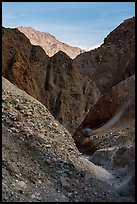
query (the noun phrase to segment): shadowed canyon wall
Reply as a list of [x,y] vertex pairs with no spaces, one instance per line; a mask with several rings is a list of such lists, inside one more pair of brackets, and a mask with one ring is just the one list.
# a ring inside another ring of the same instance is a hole
[[32,45],[25,35],[17,29],[2,28],[2,72],[3,76],[15,84],[21,89],[26,91],[27,93],[36,98],[46,106],[59,122],[61,122],[72,134],[81,122],[82,122],[89,111],[103,95],[108,93],[113,86],[134,74],[135,70],[135,17],[126,20],[122,23],[105,38],[104,43],[97,49],[83,53],[78,56],[73,60],[71,58],[61,51],[57,53],[52,57],[48,57],[43,49],[39,46]]

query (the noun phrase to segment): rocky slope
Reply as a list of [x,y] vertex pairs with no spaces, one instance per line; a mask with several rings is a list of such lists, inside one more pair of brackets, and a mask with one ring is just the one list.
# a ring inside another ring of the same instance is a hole
[[[7,79],[3,78],[2,81],[2,201],[5,202],[103,202],[130,202],[134,201],[134,196],[126,192],[122,193],[121,188],[125,189],[124,181],[128,181],[128,185],[133,193],[134,189],[132,183],[120,176],[123,182],[117,180],[115,175],[113,175],[113,170],[109,171],[102,167],[96,165],[89,161],[84,157],[81,156],[75,145],[71,135],[50,113],[47,108],[34,98],[10,83]],[[115,187],[113,183],[119,184],[120,188]]]
[[54,37],[54,36],[50,34],[45,32],[41,32],[34,29],[30,27],[22,27],[24,26],[16,28],[21,32],[24,33],[26,36],[30,41],[33,45],[37,45],[41,46],[49,57],[53,56],[56,53],[60,51],[62,51],[68,55],[69,57],[73,59],[74,58],[78,55],[84,52],[85,51],[77,47],[73,47],[65,43],[61,42]]

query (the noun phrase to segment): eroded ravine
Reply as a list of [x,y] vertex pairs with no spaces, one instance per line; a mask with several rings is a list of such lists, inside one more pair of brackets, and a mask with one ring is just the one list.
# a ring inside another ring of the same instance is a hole
[[109,182],[113,177],[112,172],[104,168],[106,167],[99,167],[82,156],[75,145],[71,135],[63,126],[59,124],[45,107],[38,101],[16,87],[6,80],[3,79],[3,95],[2,97],[3,101],[2,105],[3,129],[3,157],[2,162],[3,166],[2,171],[3,177],[2,181],[3,189],[3,201],[14,202],[18,201],[43,202],[60,202],[81,202],[97,202],[108,201],[112,202],[117,201],[131,201],[130,197],[118,195],[113,186],[111,188]]

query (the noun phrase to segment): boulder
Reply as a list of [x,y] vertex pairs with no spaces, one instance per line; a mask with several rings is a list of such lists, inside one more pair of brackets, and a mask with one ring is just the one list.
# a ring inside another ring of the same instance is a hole
[[119,147],[111,147],[113,148],[100,149],[95,152],[94,153],[92,156],[90,156],[89,160],[93,162],[94,164],[98,165],[105,166],[109,167],[111,164],[111,160],[112,156],[117,149]]
[[134,160],[135,156],[135,145],[130,145],[129,147],[125,146],[122,146],[117,149],[113,155],[111,162],[112,166],[115,167],[125,167],[127,164],[127,166]]
[[92,132],[90,128],[85,128],[82,130],[82,134],[86,137],[90,137],[92,134]]

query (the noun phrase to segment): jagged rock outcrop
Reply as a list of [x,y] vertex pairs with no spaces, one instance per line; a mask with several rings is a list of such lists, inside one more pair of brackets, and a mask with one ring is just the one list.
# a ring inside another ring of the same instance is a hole
[[74,58],[78,55],[84,52],[85,51],[77,47],[73,47],[56,39],[53,35],[50,34],[45,32],[41,32],[34,29],[30,27],[25,27],[21,26],[21,27],[16,28],[27,36],[26,37],[30,40],[30,41],[33,45],[37,45],[41,46],[49,57],[53,56],[56,53],[60,51],[62,51],[68,55],[69,57],[73,59]]
[[[123,124],[123,128],[121,129],[127,128],[129,127],[129,131],[130,131],[130,127],[134,129],[135,123],[134,125],[135,117],[135,75],[134,75],[113,86],[112,88],[108,93],[99,99],[97,103],[93,106],[81,124],[75,132],[73,136],[73,137],[78,148],[81,152],[94,152],[98,149],[106,147],[110,147],[115,144],[116,145],[118,145],[120,141],[118,140],[117,142],[117,138],[116,136],[116,141],[114,141],[114,134],[106,136],[105,138],[104,131],[106,132],[109,128],[113,129],[113,127],[120,127],[122,123]],[[122,135],[121,140],[126,143],[129,142],[134,139],[134,134],[126,134],[128,133],[128,129],[127,129],[127,133],[125,133],[126,136],[122,140],[123,134]],[[86,138],[82,133],[82,130],[87,127],[92,130],[92,134],[90,138]],[[118,133],[117,137],[120,138],[120,137],[119,133]]]
[[76,57],[73,61],[74,65],[78,67],[83,77],[87,79],[87,81],[93,80],[96,83],[97,87],[101,93],[102,94],[106,93],[115,85],[126,78],[134,74],[135,72],[135,17],[126,20],[122,23],[115,29],[104,39],[104,43],[98,48],[82,54]]

